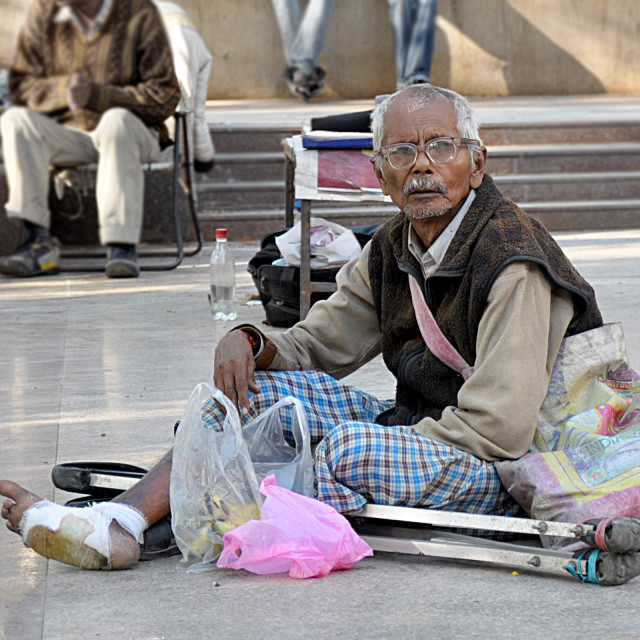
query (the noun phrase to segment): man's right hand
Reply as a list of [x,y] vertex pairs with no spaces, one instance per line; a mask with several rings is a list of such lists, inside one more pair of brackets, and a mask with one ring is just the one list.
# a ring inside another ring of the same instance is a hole
[[260,389],[256,386],[253,376],[255,369],[255,363],[253,357],[253,351],[247,334],[240,330],[234,330],[224,336],[216,346],[214,361],[214,383],[217,388],[223,391],[244,414],[248,413],[249,407],[249,396],[248,392],[259,393]]
[[67,98],[70,110],[72,111],[76,111],[85,107],[90,99],[92,84],[90,79],[85,75],[81,73],[72,73],[67,89]]

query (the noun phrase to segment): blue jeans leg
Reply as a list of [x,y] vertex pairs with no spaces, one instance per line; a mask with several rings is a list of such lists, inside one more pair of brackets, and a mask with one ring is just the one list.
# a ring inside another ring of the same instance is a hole
[[437,13],[437,0],[388,0],[389,12],[389,19],[391,24],[394,43],[396,67],[396,80],[399,88],[416,80],[430,82],[430,71],[433,54],[435,35],[435,21]]
[[289,66],[294,66],[309,74],[317,64],[317,60],[324,45],[335,0],[309,0],[303,16],[300,10],[298,0],[272,0],[282,39],[284,52]]

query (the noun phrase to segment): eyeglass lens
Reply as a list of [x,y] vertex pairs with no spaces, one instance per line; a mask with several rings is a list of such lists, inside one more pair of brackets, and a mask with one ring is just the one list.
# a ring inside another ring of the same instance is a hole
[[[454,142],[449,139],[437,139],[428,142],[424,148],[431,161],[437,163],[444,163],[452,161],[455,157],[456,153],[456,147]],[[406,168],[413,165],[417,158],[418,154],[418,147],[411,144],[400,144],[392,147],[388,151],[388,160],[393,167],[399,169]]]

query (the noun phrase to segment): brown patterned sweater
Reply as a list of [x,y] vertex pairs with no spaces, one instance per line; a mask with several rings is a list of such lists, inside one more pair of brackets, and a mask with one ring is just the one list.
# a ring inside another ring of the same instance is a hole
[[[159,13],[151,0],[114,0],[110,15],[98,33],[88,38],[69,22],[53,22],[59,8],[55,0],[35,0],[20,31],[10,79],[11,98],[15,103],[45,114],[62,124],[89,131],[96,127],[103,112],[114,107],[123,107],[134,113],[148,126],[158,130],[162,148],[168,144],[168,135],[164,122],[174,111],[180,98],[180,91],[174,72],[170,47]],[[87,108],[71,112],[67,102],[67,87],[72,73],[84,73],[93,83]]]

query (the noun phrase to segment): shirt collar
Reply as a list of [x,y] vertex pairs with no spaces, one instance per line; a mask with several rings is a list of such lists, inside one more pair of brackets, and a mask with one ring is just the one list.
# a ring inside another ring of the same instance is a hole
[[471,189],[463,205],[454,218],[426,251],[411,223],[409,224],[408,241],[408,247],[413,256],[418,260],[422,267],[425,278],[434,272],[444,257],[449,247],[454,236],[476,196],[476,191]]
[[61,7],[56,13],[53,20],[56,23],[60,23],[69,22],[82,31],[87,38],[93,37],[101,28],[105,24],[113,5],[113,0],[103,0],[101,7],[95,19],[93,26],[88,31],[71,6],[66,5]]

